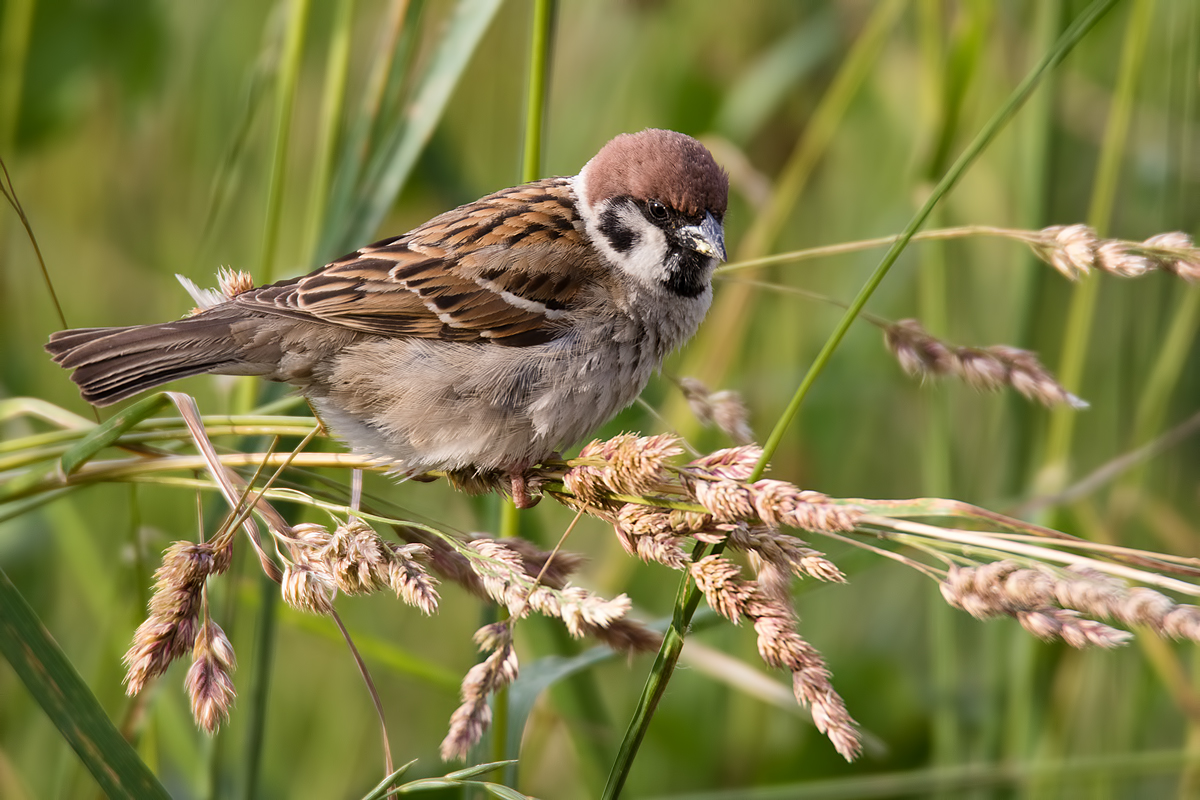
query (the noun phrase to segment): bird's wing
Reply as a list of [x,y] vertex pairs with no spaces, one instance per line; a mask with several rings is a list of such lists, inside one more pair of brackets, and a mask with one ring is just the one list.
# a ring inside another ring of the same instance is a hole
[[583,300],[583,287],[595,282],[602,269],[597,254],[586,242],[567,179],[545,180],[501,191],[446,213],[401,236],[365,247],[303,277],[255,289],[235,296],[234,302],[262,311],[301,318],[380,335],[463,341],[490,341],[511,346],[525,346],[549,341],[562,333],[564,317]]

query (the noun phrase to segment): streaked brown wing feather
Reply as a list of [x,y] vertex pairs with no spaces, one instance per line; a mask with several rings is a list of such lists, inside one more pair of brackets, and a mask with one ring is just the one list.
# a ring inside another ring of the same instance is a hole
[[555,339],[563,327],[558,321],[582,300],[582,289],[602,272],[596,254],[585,242],[566,179],[556,178],[507,189],[444,214],[403,235],[367,246],[303,277],[239,294],[234,300],[262,311],[309,319],[375,334],[463,341],[489,340],[518,347]]

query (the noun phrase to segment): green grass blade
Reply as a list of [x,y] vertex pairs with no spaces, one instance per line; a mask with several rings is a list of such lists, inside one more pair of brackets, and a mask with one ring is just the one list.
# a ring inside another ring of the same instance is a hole
[[537,0],[534,7],[530,55],[529,78],[526,101],[526,120],[521,181],[529,182],[541,177],[541,166],[543,151],[542,140],[547,107],[548,75],[552,44],[553,25],[557,6],[556,0]]
[[345,0],[338,4],[334,25],[331,33],[327,60],[317,148],[317,158],[310,187],[308,211],[305,227],[305,241],[301,255],[303,263],[311,263],[316,260],[319,239],[327,220],[328,199],[345,99],[347,78],[349,70],[355,5],[353,0]]
[[155,393],[118,413],[102,424],[62,455],[60,464],[64,473],[70,475],[93,458],[100,452],[113,444],[127,431],[154,413],[167,404],[167,396],[162,393]]
[[430,138],[452,93],[485,31],[501,5],[500,0],[461,0],[409,105],[410,112],[379,151],[365,178],[365,190],[336,237],[338,252],[349,250],[370,239],[379,227],[412,170],[421,152]]
[[286,162],[292,125],[291,119],[310,8],[309,0],[291,0],[285,43],[276,77],[275,124],[272,164],[265,223],[261,267],[264,284],[274,281],[274,265],[278,240],[285,184]]
[[366,795],[361,800],[381,800],[391,792],[393,784],[409,770],[417,761],[414,759],[401,766],[387,776]]
[[362,198],[364,177],[368,172],[366,164],[375,164],[383,155],[377,141],[393,132],[394,120],[403,119],[402,102],[419,29],[417,22],[424,7],[422,0],[392,0],[390,12],[376,45],[379,53],[372,66],[366,89],[341,138],[338,160],[328,192],[325,215],[321,222],[320,237],[314,261],[326,261],[362,243],[349,241],[346,231]]
[[0,650],[43,710],[75,751],[109,798],[170,798],[169,794],[113,724],[75,669],[5,573],[0,570]]

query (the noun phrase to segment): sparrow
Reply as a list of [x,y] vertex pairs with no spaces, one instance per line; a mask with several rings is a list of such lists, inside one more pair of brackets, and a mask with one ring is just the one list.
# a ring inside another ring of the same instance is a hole
[[458,480],[456,485],[506,487],[519,507],[531,505],[524,477],[531,467],[589,434],[634,401],[666,356],[693,336],[711,303],[713,270],[725,257],[723,221],[727,205],[728,177],[702,143],[669,130],[649,129],[612,138],[574,177],[554,177],[506,188],[440,215],[404,234],[365,246],[307,275],[259,287],[226,285],[225,293],[200,299],[201,310],[176,321],[128,327],[74,329],[53,333],[45,349],[67,370],[88,402],[102,407],[178,378],[204,373],[256,376],[297,386],[327,429],[357,452],[409,478],[437,469]]

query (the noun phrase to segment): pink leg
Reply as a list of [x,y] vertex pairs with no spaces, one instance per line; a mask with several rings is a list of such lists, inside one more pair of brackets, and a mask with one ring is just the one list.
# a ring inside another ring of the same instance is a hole
[[524,470],[511,470],[508,475],[511,482],[512,500],[517,509],[524,509],[531,508],[537,504],[540,500],[540,496],[532,498],[528,491],[528,487]]

